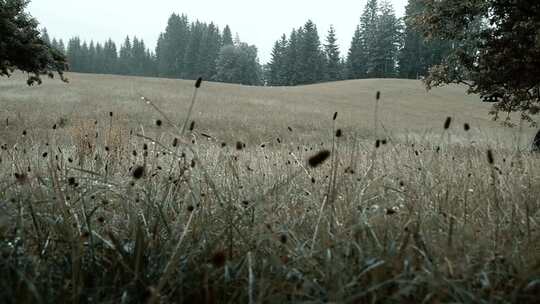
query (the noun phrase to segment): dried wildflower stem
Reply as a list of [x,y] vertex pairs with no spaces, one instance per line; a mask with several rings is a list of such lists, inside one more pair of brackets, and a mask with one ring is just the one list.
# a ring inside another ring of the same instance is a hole
[[311,175],[307,169],[299,160],[295,154],[291,152],[290,155],[294,158],[296,163],[302,168],[308,177],[309,178],[311,179],[312,177]]
[[180,251],[182,243],[188,232],[193,218],[195,213],[196,212],[191,212],[187,222],[184,227],[182,234],[174,250],[172,255],[169,260],[158,283],[157,290],[158,293],[163,289],[170,278],[174,273],[180,260]]
[[319,217],[318,217],[314,232],[312,239],[311,250],[311,251],[310,255],[313,256],[315,248],[315,245],[318,233],[319,228],[322,218],[326,203],[328,197],[326,196],[325,196],[321,205],[321,207],[319,211]]
[[190,106],[185,120],[181,130],[180,135],[183,135],[189,123],[189,122],[193,109],[196,99],[198,91],[199,88],[196,86],[193,92],[193,93]]
[[255,302],[255,290],[254,292],[255,286],[255,276],[253,270],[252,257],[252,253],[250,250],[247,254],[248,264],[248,273],[249,271],[248,278],[248,292],[249,304],[254,304]]
[[[170,119],[168,117],[165,113],[150,100],[147,98],[141,95],[141,99],[147,104],[149,105],[161,115],[169,125],[175,129],[178,133],[180,133],[180,129],[178,129],[178,126]],[[143,135],[144,134],[144,130],[142,125],[141,127]]]

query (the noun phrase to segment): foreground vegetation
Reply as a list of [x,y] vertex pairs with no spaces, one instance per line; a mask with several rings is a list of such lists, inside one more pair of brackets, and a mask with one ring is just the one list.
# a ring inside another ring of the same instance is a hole
[[[364,124],[345,100],[331,106],[342,111],[326,113],[328,104],[309,98],[316,95],[317,87],[266,90],[208,84],[201,89],[193,114],[173,113],[162,100],[173,92],[163,90],[167,83],[141,79],[108,79],[112,91],[87,89],[84,106],[90,108],[102,101],[94,95],[109,94],[108,107],[73,118],[58,107],[40,108],[40,100],[35,100],[35,110],[27,110],[24,101],[34,95],[55,99],[57,105],[74,103],[76,92],[101,80],[88,76],[69,75],[77,84],[63,94],[41,94],[47,87],[14,90],[7,81],[0,96],[8,107],[0,151],[0,303],[108,302],[113,303],[317,302],[376,303],[458,302],[471,303],[534,303],[540,296],[540,201],[540,163],[537,155],[495,141],[488,135],[489,121],[474,121],[468,129],[458,119],[437,121],[438,127],[432,134],[393,130],[407,126],[419,131],[403,104],[395,103],[404,120],[392,120],[381,99],[374,128],[353,126]],[[231,128],[220,119],[213,122],[211,99],[227,101],[227,89],[237,93],[236,109],[218,108],[226,116],[236,110],[236,124]],[[282,114],[278,95],[308,96]],[[315,102],[322,118],[314,123],[303,110]],[[346,92],[347,82],[324,86],[324,92]],[[262,107],[265,111],[265,127],[249,121]],[[143,84],[149,95],[132,98],[134,84]],[[34,114],[38,111],[59,111],[52,121]],[[441,115],[418,100],[417,111]],[[189,109],[189,96],[184,104],[175,107]],[[260,107],[252,106],[260,95]],[[186,86],[180,94],[191,95]],[[365,90],[360,82],[353,86]]]

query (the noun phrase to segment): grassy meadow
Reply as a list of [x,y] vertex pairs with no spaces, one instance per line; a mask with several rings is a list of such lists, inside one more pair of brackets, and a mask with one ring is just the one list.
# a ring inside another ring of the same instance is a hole
[[42,86],[28,87],[22,74],[0,80],[0,303],[502,303],[535,303],[540,297],[540,157],[527,151],[536,130],[525,125],[508,129],[488,116],[491,105],[465,93],[465,87],[449,86],[427,92],[420,81],[389,79],[356,80],[287,88],[252,87],[206,82],[196,91],[191,81],[97,75],[68,74],[69,84],[47,79]]

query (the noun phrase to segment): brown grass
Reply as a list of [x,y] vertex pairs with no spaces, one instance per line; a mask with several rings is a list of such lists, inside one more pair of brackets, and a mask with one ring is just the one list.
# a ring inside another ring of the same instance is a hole
[[[540,226],[540,159],[513,147],[515,133],[488,120],[487,107],[455,86],[426,93],[417,82],[397,80],[353,81],[293,88],[254,88],[203,82],[190,120],[186,119],[194,82],[73,74],[69,85],[49,81],[37,88],[27,88],[20,79],[2,80],[0,87],[4,114],[12,121],[0,134],[0,144],[6,143],[0,154],[0,303],[95,303],[210,303],[233,302],[286,303],[304,302],[375,303],[534,303],[540,296]],[[380,139],[373,136],[374,92],[382,91],[379,105]],[[183,135],[166,124],[170,120],[180,128],[185,121],[195,120],[197,128]],[[311,169],[308,160],[322,150],[332,151],[325,162]],[[151,100],[167,117],[142,102],[137,90]],[[60,116],[68,120],[63,128],[51,129]],[[444,120],[452,115],[452,125],[443,133]],[[89,141],[93,148],[87,151],[86,135],[100,133]],[[465,121],[471,125],[469,133],[462,130]],[[485,156],[488,150],[492,153],[492,165]],[[164,120],[163,126],[156,126],[156,119]],[[342,136],[334,137],[338,128]]]

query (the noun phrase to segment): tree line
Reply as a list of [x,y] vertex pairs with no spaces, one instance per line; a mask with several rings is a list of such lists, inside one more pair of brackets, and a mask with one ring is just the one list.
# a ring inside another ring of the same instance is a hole
[[293,29],[288,36],[284,34],[274,43],[269,64],[261,66],[258,59],[257,48],[232,37],[231,29],[227,26],[222,30],[213,23],[190,22],[186,15],[171,14],[164,32],[160,34],[154,53],[149,50],[142,39],[128,36],[119,48],[110,40],[100,43],[82,41],[77,37],[70,39],[66,46],[62,40],[50,40],[45,30],[43,35],[52,46],[66,54],[72,71],[77,72],[113,74],[190,79],[201,77],[208,80],[253,85],[289,86],[348,79],[375,78],[417,78],[427,75],[429,67],[441,63],[455,45],[450,41],[433,39],[426,41],[423,34],[414,27],[414,20],[425,8],[425,1],[409,0],[404,18],[398,18],[390,1],[368,0],[352,39],[347,54],[340,54],[335,28],[331,26],[322,42],[316,24],[309,19],[303,26]]
[[334,27],[330,27],[324,42],[320,42],[316,27],[311,20],[302,27],[293,29],[289,36],[283,35],[274,45],[271,56],[271,60],[267,67],[266,80],[269,85],[295,85],[347,79],[378,78],[398,77],[403,78],[418,78],[427,74],[429,67],[441,62],[452,47],[452,43],[447,41],[435,40],[426,41],[421,33],[414,28],[413,19],[425,8],[422,1],[410,0],[406,8],[406,14],[403,19],[397,18],[390,2],[386,1],[369,0],[366,5],[351,41],[350,47],[346,56],[342,56],[337,45],[337,39]]
[[160,34],[155,52],[147,48],[143,39],[127,36],[122,44],[118,48],[115,42],[110,39],[102,43],[86,42],[77,37],[71,38],[66,45],[62,40],[50,39],[46,29],[42,30],[42,39],[67,56],[71,72],[112,74],[190,79],[201,77],[208,80],[254,85],[261,84],[262,71],[258,60],[256,47],[241,42],[238,36],[233,40],[230,28],[226,26],[222,31],[213,23],[208,24],[198,21],[189,23],[187,15],[172,14],[168,20],[168,24],[164,32]]

